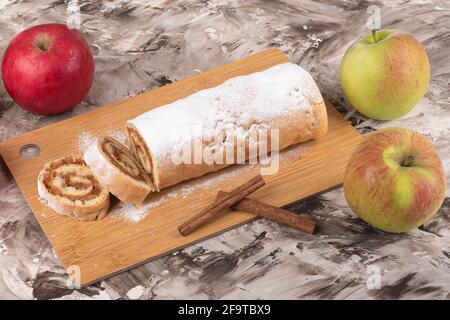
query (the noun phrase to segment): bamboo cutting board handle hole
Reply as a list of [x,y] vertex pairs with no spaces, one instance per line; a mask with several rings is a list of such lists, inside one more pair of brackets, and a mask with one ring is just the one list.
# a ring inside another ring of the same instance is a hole
[[26,158],[28,159],[37,157],[40,154],[41,150],[39,146],[35,144],[26,144],[21,147],[19,153],[21,157]]

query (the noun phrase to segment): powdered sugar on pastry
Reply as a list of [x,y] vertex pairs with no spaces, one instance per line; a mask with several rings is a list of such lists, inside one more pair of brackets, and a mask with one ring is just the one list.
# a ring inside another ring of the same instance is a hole
[[[318,88],[308,72],[293,63],[284,63],[263,71],[244,76],[235,77],[214,88],[202,90],[186,98],[152,110],[128,122],[139,129],[140,134],[144,137],[149,148],[154,155],[164,155],[181,148],[192,139],[200,138],[207,134],[215,135],[216,131],[224,128],[229,129],[237,129],[241,126],[256,120],[261,123],[267,123],[277,127],[274,121],[279,116],[287,115],[294,110],[303,109],[311,109],[312,104],[321,103],[323,99]],[[198,126],[191,126],[196,122]],[[253,116],[257,114],[257,120]]]
[[[261,156],[270,153],[272,147],[282,150],[292,145],[322,136],[327,131],[327,114],[320,91],[312,78],[303,68],[291,63],[284,63],[260,72],[232,78],[215,87],[199,91],[187,97],[149,111],[127,122],[128,137],[132,151],[139,160],[144,168],[151,176],[157,190],[221,169],[231,164],[255,158],[254,153],[251,157],[249,150],[259,150]],[[179,161],[181,155],[194,148],[201,151],[194,155],[194,161],[185,161],[190,155]],[[267,140],[271,139],[272,129],[279,143],[272,144]],[[213,154],[215,158],[212,162],[204,158]],[[238,158],[238,151],[245,155],[245,159]],[[261,134],[271,137],[267,139],[260,139]],[[246,150],[238,150],[239,145]],[[200,161],[196,158],[199,153]]]
[[[92,133],[88,131],[82,131],[78,136],[75,143],[76,151],[80,153],[80,154],[84,154],[88,149],[90,147],[96,142],[98,137]],[[108,136],[113,138],[119,141],[120,143],[125,144],[126,140],[126,135],[125,131],[118,129],[111,129],[105,132],[105,136]]]
[[146,200],[143,204],[139,206],[135,206],[131,204],[122,203],[122,202],[118,203],[115,207],[111,209],[108,215],[108,219],[119,219],[129,223],[136,223],[140,221],[146,217],[153,209],[158,207],[167,201],[168,198],[163,196],[156,200],[150,199]]

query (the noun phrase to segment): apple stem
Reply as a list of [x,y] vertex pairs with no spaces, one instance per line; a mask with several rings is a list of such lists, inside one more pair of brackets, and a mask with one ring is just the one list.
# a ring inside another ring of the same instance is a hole
[[46,34],[38,34],[34,39],[34,43],[36,48],[44,52],[49,51],[52,44],[52,39]]
[[373,29],[372,32],[372,36],[374,44],[376,41],[377,43],[376,36],[376,29]]
[[414,157],[411,155],[410,155],[406,157],[407,158],[403,160],[401,164],[402,167],[407,167],[411,166],[414,160]]

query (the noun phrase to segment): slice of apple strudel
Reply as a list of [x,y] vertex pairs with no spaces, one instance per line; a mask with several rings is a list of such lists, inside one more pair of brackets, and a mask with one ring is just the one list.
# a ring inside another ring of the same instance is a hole
[[109,193],[105,185],[98,180],[89,169],[81,157],[70,155],[47,163],[45,165],[38,177],[38,192],[40,196],[47,204],[51,208],[56,212],[60,214],[69,216],[80,221],[89,221],[103,218],[106,214],[108,210],[110,201]]

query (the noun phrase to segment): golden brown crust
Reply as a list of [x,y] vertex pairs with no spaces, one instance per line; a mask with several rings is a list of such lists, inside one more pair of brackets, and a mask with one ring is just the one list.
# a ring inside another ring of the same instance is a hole
[[327,114],[326,105],[324,101],[323,101],[319,104],[314,104],[312,105],[315,119],[315,121],[312,132],[313,134],[313,139],[317,139],[320,138],[325,135],[328,129],[328,118]]
[[[172,159],[169,157],[155,159],[152,155],[145,142],[138,130],[133,124],[127,123],[128,142],[131,150],[140,161],[148,164],[149,168],[146,170],[150,175],[155,187],[158,191],[162,189],[173,185],[182,181],[187,180],[204,175],[206,173],[219,170],[229,165],[225,163],[219,164],[215,163],[189,164],[182,163],[175,166]],[[323,102],[311,106],[312,111],[308,110],[298,110],[295,116],[291,114],[286,117],[285,122],[276,124],[276,126],[280,128],[279,143],[278,147],[280,151],[292,145],[313,139],[317,139],[323,136],[327,132],[328,124],[327,113],[325,103]],[[250,148],[247,140],[245,147],[245,160],[249,160]],[[268,151],[272,150],[272,145],[270,135],[267,135]],[[237,146],[236,145],[233,153],[235,157],[234,162],[236,163]],[[291,119],[301,119],[297,121],[291,121]],[[203,142],[204,149],[208,147]]]
[[84,153],[84,159],[87,164],[93,173],[105,184],[109,191],[123,202],[138,205],[143,202],[150,192],[154,190],[153,185],[148,175],[134,156],[127,148],[118,141],[110,137],[101,137]]

